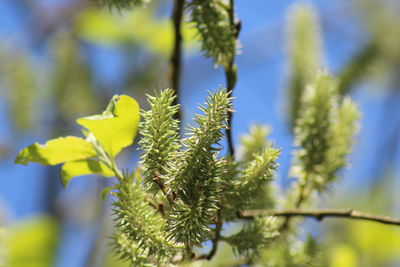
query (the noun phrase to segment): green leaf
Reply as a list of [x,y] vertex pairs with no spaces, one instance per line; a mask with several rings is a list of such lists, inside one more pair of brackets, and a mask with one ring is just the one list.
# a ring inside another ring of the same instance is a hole
[[114,176],[114,172],[104,164],[95,160],[87,159],[78,161],[68,162],[63,165],[61,169],[61,182],[65,188],[72,178],[79,176],[91,174],[96,174],[107,177],[111,177]]
[[0,266],[17,267],[45,267],[54,266],[55,258],[57,254],[58,239],[60,232],[59,227],[56,220],[48,216],[37,216],[13,224],[8,231],[8,235],[4,244],[6,246],[5,255],[5,262],[2,257],[0,261]]
[[113,190],[117,188],[116,186],[108,186],[110,187],[105,187],[101,192],[101,197],[103,201],[104,201],[109,193]]
[[[107,46],[123,45],[138,46],[155,55],[164,57],[169,56],[172,50],[174,37],[173,27],[168,18],[160,18],[152,8],[134,10],[118,14],[97,8],[88,8],[79,13],[74,21],[74,27],[79,37],[85,41],[93,43],[96,45]],[[197,30],[188,23],[183,22],[182,29],[183,44],[190,52],[194,52],[197,44],[195,38]],[[132,31],[133,27],[136,30]]]
[[129,35],[128,31],[123,27],[127,25],[122,25],[120,16],[115,16],[110,12],[97,9],[87,9],[80,13],[75,20],[75,27],[77,31],[81,38],[87,41],[103,44],[123,43],[129,41]]
[[77,123],[84,127],[92,133],[110,157],[114,157],[124,148],[132,144],[137,131],[139,119],[139,104],[132,98],[125,95],[116,95],[110,101],[106,109],[101,115],[97,115],[81,118],[77,120]]
[[35,162],[44,165],[54,165],[66,162],[80,160],[92,157],[97,155],[97,154],[92,144],[82,138],[71,136],[54,139],[47,141],[44,145],[37,143],[31,145],[24,149],[20,151],[15,160],[15,164],[22,164],[26,165],[30,162]]

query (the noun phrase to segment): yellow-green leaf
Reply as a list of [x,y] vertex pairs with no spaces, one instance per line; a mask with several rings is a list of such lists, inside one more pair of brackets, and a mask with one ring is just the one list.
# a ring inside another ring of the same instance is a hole
[[116,16],[109,12],[97,9],[87,9],[80,13],[79,13],[75,20],[75,27],[80,37],[88,41],[104,44],[108,44],[121,43],[129,41],[130,35],[122,23],[122,19],[120,17],[120,13]]
[[79,160],[89,158],[97,155],[97,154],[92,144],[81,138],[73,136],[67,136],[54,139],[47,141],[44,145],[37,143],[31,145],[20,151],[15,160],[15,163],[27,165],[29,161],[30,162],[35,162],[44,165],[54,165],[66,162]]
[[52,218],[47,216],[38,216],[15,223],[9,230],[8,237],[4,244],[6,248],[5,255],[5,263],[1,258],[0,266],[17,267],[45,267],[54,266],[55,258],[57,251],[59,232],[59,228],[56,221]]
[[114,157],[124,148],[132,144],[137,131],[139,119],[139,104],[132,98],[125,95],[117,95],[112,98],[105,111],[101,115],[97,115],[81,118],[77,120],[77,123],[84,127],[91,132],[110,157]]
[[114,176],[113,171],[101,162],[94,160],[88,159],[86,160],[74,161],[66,163],[62,166],[61,171],[61,182],[65,188],[72,178],[79,176],[91,174],[96,174],[107,177],[111,177]]
[[329,259],[331,267],[344,267],[342,266],[350,267],[354,267],[359,266],[358,257],[355,248],[349,245],[343,244],[338,244],[333,246],[330,250],[330,254],[331,254]]
[[[100,45],[116,45],[133,43],[138,44],[152,53],[162,56],[168,56],[171,52],[174,37],[172,23],[166,18],[159,18],[151,8],[130,11],[117,14],[105,10],[93,9],[89,8],[79,13],[76,17],[74,23],[74,27],[79,37],[87,41]],[[182,26],[182,32],[185,48],[189,48],[189,52],[194,51],[197,45],[195,38],[197,30],[188,23],[184,22]]]

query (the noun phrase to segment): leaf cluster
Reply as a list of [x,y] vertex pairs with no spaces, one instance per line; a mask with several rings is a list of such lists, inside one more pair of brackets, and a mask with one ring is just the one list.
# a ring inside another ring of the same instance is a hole
[[82,131],[86,137],[85,139],[73,136],[61,137],[47,141],[44,145],[37,143],[31,145],[21,150],[15,159],[15,163],[27,165],[29,161],[45,165],[51,165],[64,164],[61,168],[61,181],[64,187],[69,183],[72,178],[83,175],[92,174],[98,174],[107,177],[111,177],[120,174],[115,165],[115,158],[122,149],[132,144],[137,131],[139,119],[139,107],[136,101],[131,97],[124,95],[116,95],[110,101],[105,111],[100,115],[95,115],[78,119],[77,123],[84,127]]

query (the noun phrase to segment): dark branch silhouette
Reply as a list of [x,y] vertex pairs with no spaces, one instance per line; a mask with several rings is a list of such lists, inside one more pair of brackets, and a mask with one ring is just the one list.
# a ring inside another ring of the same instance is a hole
[[310,217],[315,219],[321,221],[325,218],[333,218],[331,217],[359,220],[370,221],[384,224],[395,225],[400,225],[400,219],[395,219],[390,217],[370,214],[361,212],[351,209],[344,210],[338,209],[320,209],[310,210],[292,209],[287,210],[251,210],[238,213],[238,217],[244,219],[251,219],[256,216],[267,215],[290,218],[291,217]]
[[[170,59],[170,83],[171,89],[175,90],[176,97],[172,105],[180,104],[180,82],[182,59],[182,40],[183,40],[181,31],[181,27],[183,18],[184,10],[185,0],[175,0],[174,2],[173,11],[171,19],[173,24],[174,32],[174,39],[173,50]],[[181,109],[180,108],[174,117],[180,121],[181,121]]]

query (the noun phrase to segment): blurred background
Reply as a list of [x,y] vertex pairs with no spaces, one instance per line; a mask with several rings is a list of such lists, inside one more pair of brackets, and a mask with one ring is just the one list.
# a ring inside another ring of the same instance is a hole
[[[61,186],[58,167],[45,167],[34,164],[26,166],[12,164],[19,150],[35,142],[42,143],[51,138],[68,135],[81,135],[80,129],[75,123],[76,118],[101,112],[114,94],[127,94],[137,99],[143,109],[147,108],[144,94],[168,87],[168,62],[173,42],[172,27],[169,21],[173,1],[155,0],[148,7],[130,11],[114,12],[96,7],[87,0],[0,0],[0,266],[55,266],[59,267],[84,266],[124,266],[113,259],[107,247],[110,224],[109,200],[103,201],[100,196],[101,190],[113,181],[91,176],[73,180],[64,191]],[[357,101],[363,114],[360,131],[348,168],[342,172],[341,180],[322,196],[318,207],[352,208],[367,212],[400,217],[400,73],[400,4],[398,0],[340,0],[332,1],[317,0],[309,2],[315,9],[321,24],[324,67],[337,76],[352,73],[345,86],[347,94]],[[267,124],[272,128],[271,140],[282,149],[277,183],[284,189],[290,185],[288,171],[291,161],[293,142],[287,115],[287,87],[288,59],[287,24],[290,7],[300,1],[236,0],[236,14],[242,21],[240,56],[237,56],[238,83],[235,89],[233,132],[235,145],[253,122]],[[365,222],[333,219],[316,222],[310,218],[301,226],[310,231],[325,248],[330,266],[400,266],[400,228]],[[201,55],[198,44],[193,38],[197,32],[189,25],[184,25],[184,56],[181,93],[184,125],[190,122],[198,103],[203,102],[208,90],[216,89],[225,82],[223,70]],[[138,154],[136,147],[130,147],[117,160],[124,169],[137,166]],[[232,254],[223,247],[212,265],[218,266],[218,260]]]

